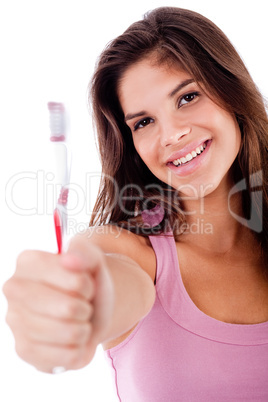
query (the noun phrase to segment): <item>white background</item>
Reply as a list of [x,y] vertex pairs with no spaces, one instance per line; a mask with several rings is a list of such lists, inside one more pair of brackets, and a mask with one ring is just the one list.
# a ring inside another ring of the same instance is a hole
[[[240,53],[260,90],[264,95],[268,95],[267,64],[267,17],[266,0],[249,1],[245,0],[180,0],[167,2],[155,0],[122,1],[62,0],[3,0],[0,7],[0,36],[1,40],[0,67],[0,119],[1,145],[0,149],[1,177],[1,251],[0,286],[13,273],[17,254],[25,248],[34,248],[55,252],[56,248],[51,214],[53,206],[52,178],[53,166],[49,140],[48,116],[46,104],[51,100],[65,102],[70,113],[69,140],[73,154],[72,182],[75,189],[70,200],[70,233],[86,228],[96,193],[98,179],[93,177],[100,171],[100,167],[93,136],[92,124],[87,104],[87,84],[93,72],[96,59],[108,41],[118,35],[148,10],[163,5],[177,6],[194,10],[203,14],[212,20],[226,33]],[[13,402],[24,400],[29,402],[60,401],[77,401],[112,402],[117,400],[113,393],[113,387],[108,367],[100,347],[93,362],[84,369],[55,376],[41,373],[19,359],[15,354],[13,337],[5,323],[6,301],[0,293],[0,402]]]

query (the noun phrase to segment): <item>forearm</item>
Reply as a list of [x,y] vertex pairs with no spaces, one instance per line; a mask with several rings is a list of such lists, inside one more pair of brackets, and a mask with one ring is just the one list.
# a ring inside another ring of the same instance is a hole
[[125,333],[131,329],[145,316],[146,316],[152,307],[155,299],[155,288],[152,280],[146,272],[140,268],[138,264],[130,258],[121,254],[106,254],[105,257],[108,274],[110,276],[112,284],[114,297],[111,312],[111,319],[101,335],[100,343],[103,343],[109,340],[114,339]]
[[[154,288],[153,281],[136,262],[124,255],[108,254],[99,247],[90,242],[86,236],[78,235],[71,241],[67,252],[61,255],[54,254],[35,250],[23,252],[18,259],[15,273],[6,283],[3,289],[8,301],[7,321],[15,337],[16,349],[20,357],[40,370],[51,373],[54,366],[62,366],[68,369],[77,369],[83,367],[90,362],[94,355],[97,345],[116,338],[133,328],[138,321],[148,313],[154,302]],[[119,246],[124,248],[121,241]]]

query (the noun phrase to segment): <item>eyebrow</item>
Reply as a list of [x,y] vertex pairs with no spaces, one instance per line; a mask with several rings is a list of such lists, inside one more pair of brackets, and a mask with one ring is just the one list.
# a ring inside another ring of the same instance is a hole
[[191,78],[191,79],[184,80],[183,82],[182,82],[177,86],[176,87],[171,93],[169,93],[168,97],[172,98],[178,92],[183,88],[188,85],[194,82],[195,80]]
[[[191,78],[183,81],[172,90],[168,95],[169,98],[171,98],[175,96],[181,89],[195,81],[195,80]],[[147,114],[147,112],[145,111],[139,111],[141,112],[133,113],[128,113],[125,117],[125,122],[133,119],[139,117],[141,117]]]
[[127,114],[125,118],[125,122],[129,120],[131,120],[138,117],[141,117],[147,114],[147,112],[146,111],[142,111],[140,112],[131,114]]

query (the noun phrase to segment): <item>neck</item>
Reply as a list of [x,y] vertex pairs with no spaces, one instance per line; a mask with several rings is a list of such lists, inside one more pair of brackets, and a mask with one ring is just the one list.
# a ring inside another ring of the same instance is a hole
[[194,200],[188,200],[184,202],[183,206],[186,213],[185,233],[180,237],[180,241],[185,242],[214,253],[225,254],[235,249],[245,248],[249,241],[253,244],[254,237],[252,233],[247,227],[242,225],[234,216],[243,216],[242,207],[242,202],[241,193],[236,193],[228,200],[229,189],[219,188],[216,191],[202,198]]

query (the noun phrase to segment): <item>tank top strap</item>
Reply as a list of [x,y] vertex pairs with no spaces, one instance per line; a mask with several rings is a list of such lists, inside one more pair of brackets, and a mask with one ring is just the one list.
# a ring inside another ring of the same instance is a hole
[[[174,280],[173,282],[174,276],[178,280],[179,269],[178,262],[178,258],[176,246],[174,237],[172,232],[166,232],[165,234],[149,236],[150,241],[154,250],[156,257],[156,284],[164,282],[167,286],[169,282],[172,287],[174,284]],[[168,265],[168,271],[166,268]]]
[[180,271],[178,259],[178,255],[175,240],[172,232],[167,232],[163,234],[149,237],[156,256],[156,291],[162,305],[166,311],[171,317],[180,316],[180,320],[187,310],[187,296],[184,292],[185,289],[183,283]]

